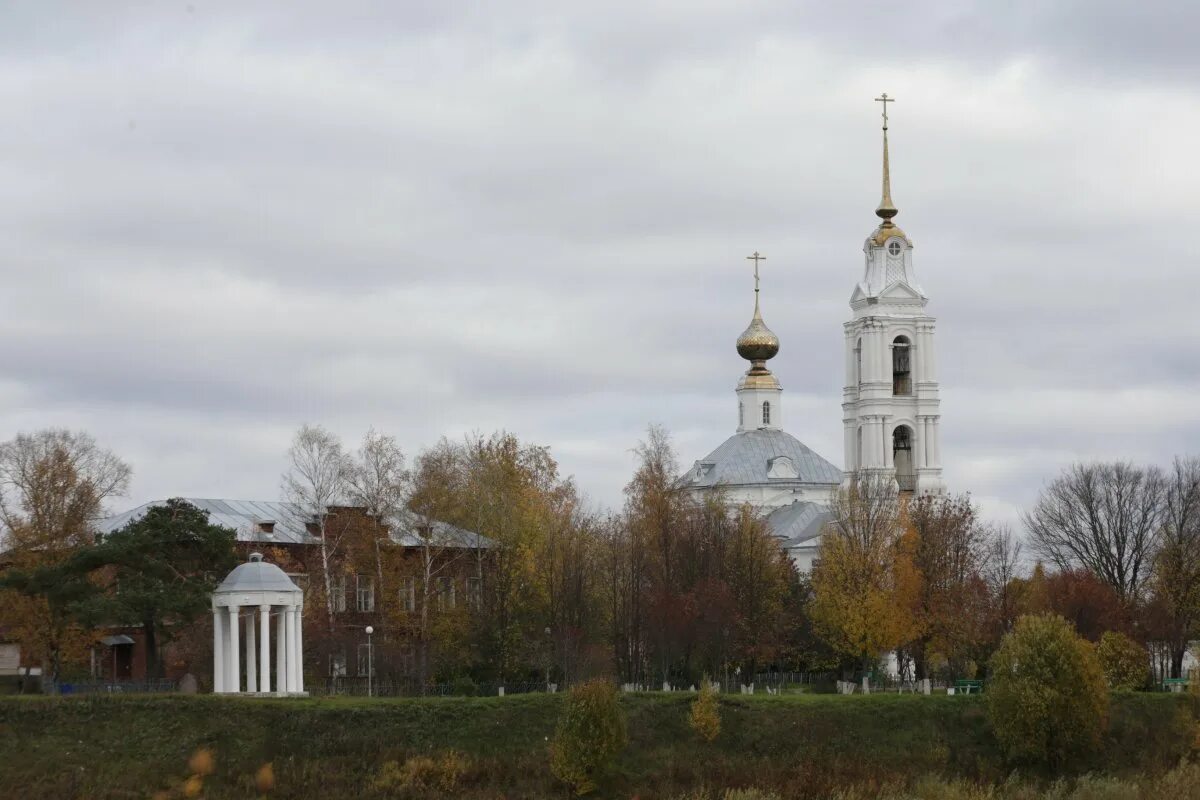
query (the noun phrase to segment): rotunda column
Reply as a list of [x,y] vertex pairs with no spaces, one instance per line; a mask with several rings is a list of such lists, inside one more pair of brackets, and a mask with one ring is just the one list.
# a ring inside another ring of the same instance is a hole
[[213,693],[225,692],[223,675],[225,667],[224,642],[225,637],[224,624],[225,613],[223,608],[213,608]]
[[287,659],[286,692],[291,693],[296,692],[295,643],[296,639],[294,607],[288,606],[284,610],[287,632],[287,647],[288,655]]
[[296,657],[297,691],[302,693],[305,691],[304,686],[303,636],[303,606],[298,604],[296,608]]
[[239,606],[231,605],[227,608],[228,618],[227,622],[230,633],[225,688],[228,693],[240,693],[239,654],[239,632],[238,628],[239,620]]
[[287,672],[288,668],[287,657],[286,616],[286,608],[280,606],[276,618],[276,693],[284,695],[287,691]]
[[259,606],[259,618],[261,645],[261,652],[259,656],[260,687],[259,692],[270,693],[270,652],[269,623],[270,605],[263,604]]
[[245,623],[246,627],[246,691],[250,693],[257,693],[257,658],[255,618],[252,612],[246,617]]

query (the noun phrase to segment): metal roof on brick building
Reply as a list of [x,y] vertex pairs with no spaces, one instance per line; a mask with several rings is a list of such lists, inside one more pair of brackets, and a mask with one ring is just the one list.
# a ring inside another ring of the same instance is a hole
[[[255,501],[201,498],[180,498],[207,513],[211,523],[236,530],[238,542],[289,545],[318,543],[320,539],[309,532],[311,519],[293,504],[275,501]],[[431,537],[438,546],[472,548],[489,548],[495,544],[487,537],[438,521],[427,526],[422,524],[418,516],[407,511],[389,524],[389,536],[396,544],[407,547],[421,546]],[[101,519],[94,525],[98,534],[111,533],[142,517],[151,508],[165,504],[165,499],[149,502],[130,510]]]

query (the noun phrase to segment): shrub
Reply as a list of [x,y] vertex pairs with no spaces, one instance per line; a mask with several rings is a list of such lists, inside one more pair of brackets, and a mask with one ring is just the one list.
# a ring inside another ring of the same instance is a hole
[[1130,690],[1142,688],[1147,684],[1149,673],[1149,655],[1145,648],[1124,634],[1112,630],[1104,633],[1096,646],[1096,651],[1109,686],[1115,690]]
[[781,800],[780,796],[774,792],[770,792],[753,788],[746,788],[742,789],[730,789],[726,791],[722,797],[722,800]]
[[554,776],[573,787],[577,794],[586,794],[594,789],[598,778],[624,748],[628,740],[625,718],[619,704],[615,687],[604,679],[595,679],[572,688],[565,699],[563,709],[550,750],[550,765]]
[[469,676],[461,676],[454,679],[451,684],[451,694],[458,696],[475,696],[478,691],[478,687],[474,680]]
[[992,659],[986,700],[991,723],[1007,757],[1013,761],[1059,766],[1068,758],[1095,747],[1106,724],[1108,689],[1095,649],[1077,635],[1069,624],[1059,616],[1047,614],[1020,618],[1012,632],[1006,635]]
[[444,792],[454,792],[467,768],[466,758],[459,752],[451,750],[441,754],[436,758],[422,755],[409,758],[402,765],[395,761],[385,761],[379,772],[370,784],[373,789],[382,792],[389,793],[404,790],[438,789]]
[[691,706],[689,718],[689,725],[704,741],[711,742],[715,740],[721,731],[721,722],[718,696],[715,689],[709,681],[703,680],[697,697]]

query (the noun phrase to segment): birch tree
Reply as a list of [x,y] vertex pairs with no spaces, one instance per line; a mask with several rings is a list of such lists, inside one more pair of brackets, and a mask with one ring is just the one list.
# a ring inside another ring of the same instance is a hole
[[332,524],[332,508],[343,502],[347,493],[347,481],[350,465],[340,440],[332,433],[322,427],[305,424],[296,433],[288,453],[290,468],[282,477],[282,493],[285,501],[295,506],[300,517],[313,526],[312,530],[318,541],[329,632],[334,632],[334,615],[333,584],[331,569],[336,559],[345,530],[342,525]]
[[399,524],[404,517],[410,489],[410,477],[405,465],[405,457],[395,438],[370,429],[365,435],[356,455],[348,464],[346,480],[348,497],[351,504],[361,507],[374,522],[370,529],[378,591],[380,597],[386,597],[382,548],[390,526]]
[[440,445],[421,454],[417,461],[409,503],[413,528],[410,532],[415,540],[417,581],[417,604],[409,626],[416,644],[417,676],[420,689],[423,693],[430,677],[430,653],[438,627],[434,612],[449,613],[449,598],[440,586],[442,579],[453,579],[452,569],[466,550],[445,521],[450,516],[458,502],[454,490],[458,462],[456,450],[443,441]]

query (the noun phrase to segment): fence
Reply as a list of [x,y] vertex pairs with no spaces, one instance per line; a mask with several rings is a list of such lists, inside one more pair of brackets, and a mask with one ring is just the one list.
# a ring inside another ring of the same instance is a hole
[[[311,682],[306,687],[310,694],[316,696],[351,696],[404,697],[427,696],[494,696],[499,694],[502,686],[505,695],[524,694],[548,691],[547,683],[539,682],[476,683],[468,681],[432,684],[427,686],[423,692],[416,680],[377,678],[368,683],[366,676],[329,676],[322,684]],[[556,684],[549,684],[554,689],[558,688]]]
[[57,688],[60,695],[84,694],[126,694],[149,693],[167,693],[176,691],[178,685],[173,681],[165,680],[145,681],[69,682],[59,683]]

